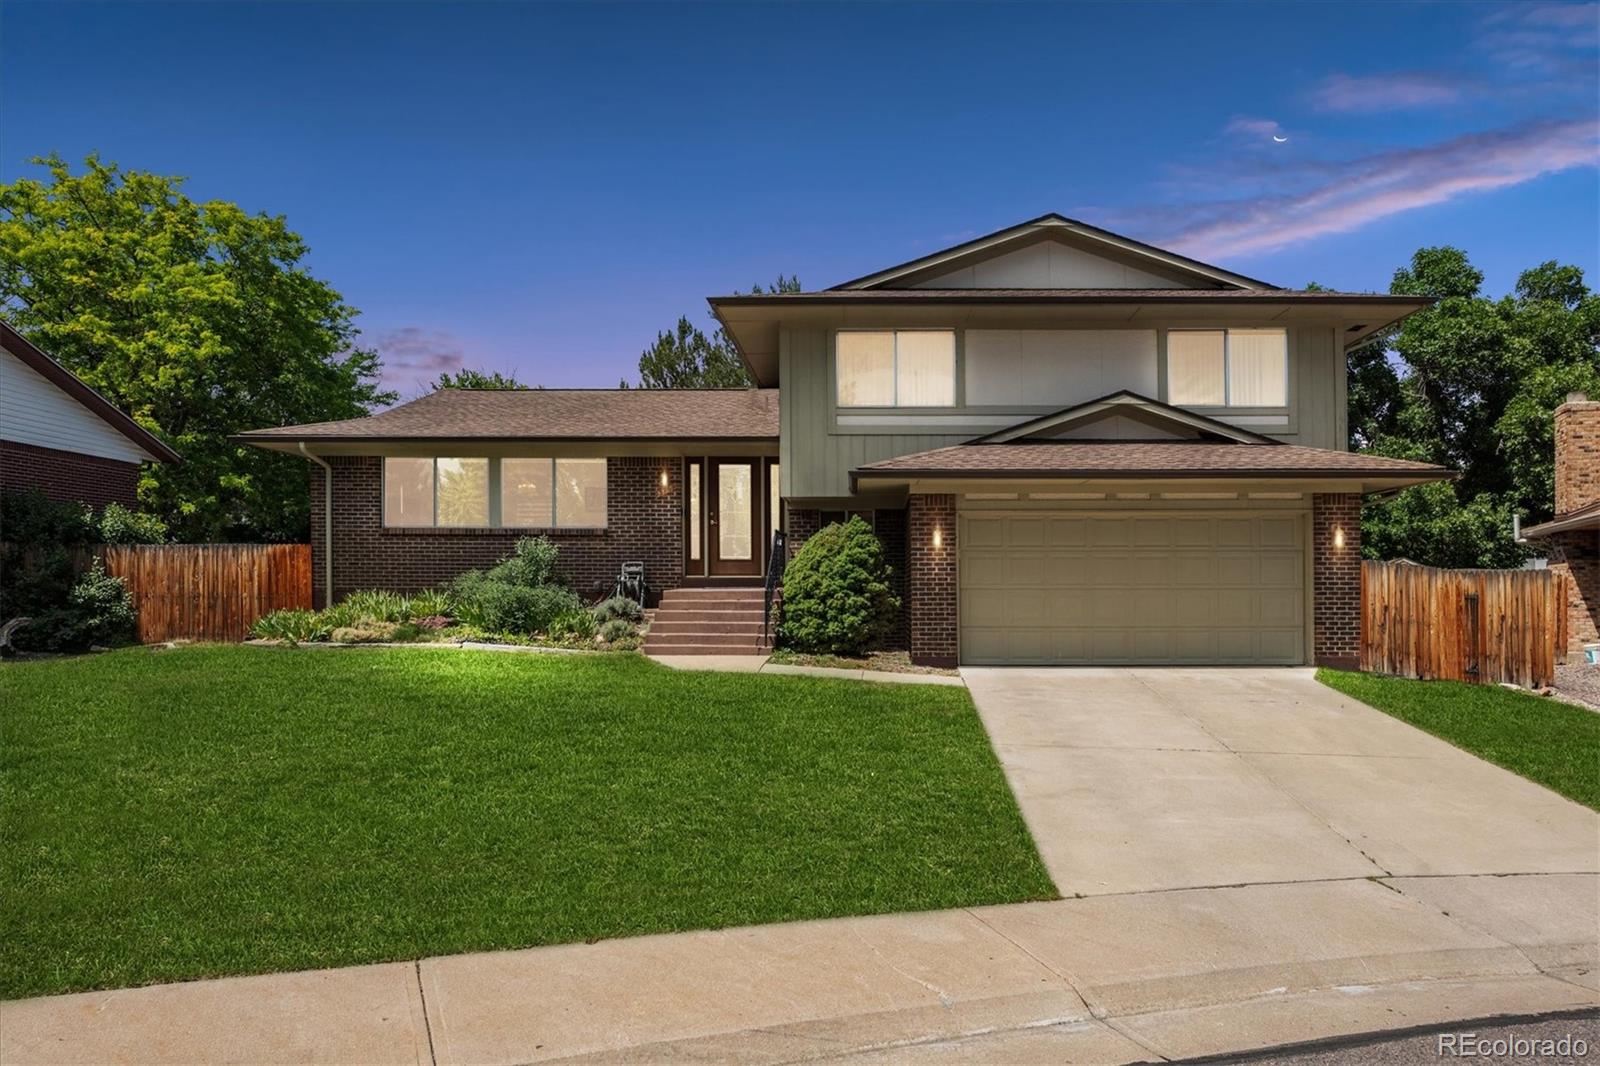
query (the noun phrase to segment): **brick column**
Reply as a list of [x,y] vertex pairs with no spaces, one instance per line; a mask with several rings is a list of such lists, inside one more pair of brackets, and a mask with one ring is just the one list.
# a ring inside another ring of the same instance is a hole
[[807,540],[820,529],[820,511],[815,508],[801,508],[790,505],[786,502],[786,550],[789,561],[793,559]]
[[933,666],[956,666],[958,657],[956,501],[953,495],[914,494],[909,497],[907,516],[908,597],[909,605],[911,658],[914,663]]
[[1360,494],[1314,494],[1312,515],[1314,662],[1318,665],[1354,670],[1359,664],[1360,619],[1361,499]]
[[[1591,400],[1583,393],[1573,393],[1556,410],[1554,420],[1555,454],[1555,516],[1564,516],[1600,500],[1600,401]],[[1592,528],[1553,535],[1543,542],[1553,572],[1567,575],[1569,651],[1600,640],[1600,537]]]

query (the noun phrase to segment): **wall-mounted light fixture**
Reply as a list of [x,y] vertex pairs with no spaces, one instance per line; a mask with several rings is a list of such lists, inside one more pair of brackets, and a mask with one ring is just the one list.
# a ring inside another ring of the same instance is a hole
[[669,477],[668,472],[664,467],[659,474],[659,484],[662,489],[667,489],[669,485]]
[[932,546],[937,549],[942,547],[942,531],[939,527],[935,527],[932,536]]
[[1345,534],[1342,527],[1336,527],[1334,531],[1333,543],[1336,549],[1342,549],[1345,545]]

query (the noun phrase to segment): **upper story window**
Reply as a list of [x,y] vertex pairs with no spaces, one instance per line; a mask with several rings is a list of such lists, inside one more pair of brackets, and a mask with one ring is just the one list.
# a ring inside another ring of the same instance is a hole
[[840,331],[836,338],[837,405],[841,407],[947,407],[955,404],[955,333],[949,330],[915,330],[869,331]]
[[395,528],[605,528],[607,521],[606,459],[390,457],[383,460],[383,525]]
[[1286,331],[1279,329],[1229,329],[1225,330],[1170,330],[1167,337],[1168,403],[1186,406],[1287,407],[1288,367]]

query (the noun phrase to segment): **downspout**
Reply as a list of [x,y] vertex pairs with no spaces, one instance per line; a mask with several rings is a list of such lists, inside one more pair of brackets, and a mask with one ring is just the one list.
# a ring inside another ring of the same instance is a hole
[[304,457],[323,468],[325,485],[324,522],[324,534],[325,552],[324,565],[325,587],[325,608],[333,606],[334,601],[333,554],[333,468],[324,459],[309,452],[303,440],[296,443],[299,451]]

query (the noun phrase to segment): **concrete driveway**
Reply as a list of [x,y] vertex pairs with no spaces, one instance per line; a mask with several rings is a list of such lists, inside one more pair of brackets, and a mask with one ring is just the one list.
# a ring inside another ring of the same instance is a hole
[[1600,820],[1593,812],[1317,683],[1308,669],[967,669],[963,673],[1043,857],[1064,896],[1090,896],[1204,887],[1371,878],[1428,878],[1442,875],[1593,874],[1600,868]]

